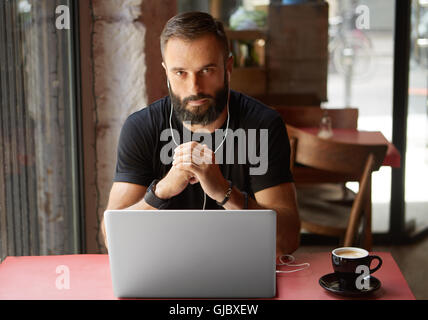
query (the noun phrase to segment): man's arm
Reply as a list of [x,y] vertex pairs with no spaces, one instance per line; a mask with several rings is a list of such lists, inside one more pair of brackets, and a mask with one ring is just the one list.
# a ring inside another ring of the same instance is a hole
[[[115,182],[112,187],[110,193],[108,204],[106,210],[118,210],[128,208],[126,209],[156,210],[146,203],[143,198],[146,192],[147,187],[141,185],[129,183],[121,182]],[[101,230],[104,238],[104,242],[107,249],[108,249],[107,240],[104,221],[104,215],[101,220]]]
[[[131,210],[158,210],[145,202],[144,198],[147,188],[146,186],[131,183],[119,182],[115,182],[111,189],[107,209],[108,210],[130,209]],[[178,169],[173,167],[169,171],[167,175],[159,181],[156,187],[155,195],[162,199],[168,199],[182,192],[190,182],[192,184],[198,182],[193,175],[193,174],[187,171]],[[104,221],[103,217],[101,223],[101,228],[107,250],[108,249]]]
[[[255,200],[248,198],[248,209],[271,209],[277,211],[277,255],[294,252],[299,246],[300,227],[300,221],[298,213],[295,188],[294,183],[288,182],[264,189],[255,193]],[[229,187],[229,184],[220,171],[218,164],[215,163],[214,152],[202,146],[202,156],[197,155],[201,153],[198,148],[196,154],[192,151],[200,145],[196,142],[189,142],[182,145],[175,150],[173,166],[193,173],[208,196],[219,202],[223,201],[226,191]],[[235,187],[233,187],[229,200],[225,203],[224,208],[229,210],[242,209],[244,206],[244,195]]]
[[300,242],[300,227],[301,225],[297,207],[296,192],[294,183],[283,183],[276,186],[265,189],[255,193],[257,204],[263,208],[275,210],[277,213],[277,255],[289,254],[298,249]]
[[[294,252],[299,247],[300,239],[300,219],[298,213],[296,194],[294,183],[283,183],[260,191],[255,193],[255,200],[249,197],[248,200],[248,209],[269,209],[277,211],[277,256]],[[243,194],[234,187],[229,200],[223,207],[230,210],[243,208],[244,198]]]

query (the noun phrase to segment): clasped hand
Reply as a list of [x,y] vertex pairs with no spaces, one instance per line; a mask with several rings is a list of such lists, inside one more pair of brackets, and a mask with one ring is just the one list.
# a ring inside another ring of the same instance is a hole
[[213,199],[220,202],[223,200],[225,192],[229,186],[218,165],[215,161],[215,153],[205,145],[194,141],[192,141],[179,145],[174,151],[174,155],[173,168],[174,168],[186,171],[191,174],[188,183],[195,183],[199,182],[207,195]]

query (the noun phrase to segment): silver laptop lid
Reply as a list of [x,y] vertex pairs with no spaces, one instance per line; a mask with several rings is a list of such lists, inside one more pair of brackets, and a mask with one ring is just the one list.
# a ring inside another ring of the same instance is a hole
[[272,210],[167,210],[161,211],[114,210],[104,212],[114,294],[116,297],[179,298],[266,298],[275,296],[276,280],[275,266],[276,250],[276,212]]

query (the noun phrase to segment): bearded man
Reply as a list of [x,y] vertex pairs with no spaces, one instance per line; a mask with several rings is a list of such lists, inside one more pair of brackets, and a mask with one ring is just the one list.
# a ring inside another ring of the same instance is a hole
[[[123,126],[119,140],[116,170],[107,209],[155,210],[160,209],[271,209],[277,212],[277,256],[295,251],[299,246],[300,223],[297,209],[295,188],[290,170],[290,146],[285,126],[279,114],[259,101],[230,89],[230,79],[234,60],[229,50],[229,43],[222,24],[207,13],[189,12],[175,16],[168,21],[161,35],[161,48],[169,95],[130,115]],[[163,152],[168,146],[171,152]]]

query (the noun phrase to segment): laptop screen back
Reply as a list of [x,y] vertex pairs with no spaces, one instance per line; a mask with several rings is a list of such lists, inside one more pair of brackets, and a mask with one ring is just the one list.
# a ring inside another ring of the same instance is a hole
[[165,210],[156,211],[118,210],[105,212],[105,220],[110,263],[114,293],[116,297],[179,298],[246,298],[255,297],[266,298],[275,296],[276,212],[271,210],[204,210]]

